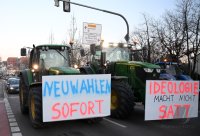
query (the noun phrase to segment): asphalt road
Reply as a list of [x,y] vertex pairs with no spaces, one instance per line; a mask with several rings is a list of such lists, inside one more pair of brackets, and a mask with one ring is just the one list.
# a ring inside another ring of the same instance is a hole
[[[144,110],[143,105],[139,104],[136,105],[134,113],[127,119],[123,120],[119,120],[108,117],[104,118],[103,121],[97,124],[89,124],[82,120],[65,121],[57,122],[47,123],[46,127],[41,129],[36,129],[32,128],[29,119],[28,115],[22,115],[20,111],[19,102],[19,98],[18,94],[6,94],[1,80],[0,87],[0,92],[1,100],[3,100],[6,106],[11,106],[7,110],[8,117],[10,126],[10,131],[13,136],[22,136],[20,135],[27,136],[161,136],[159,135],[166,136],[190,136],[188,135],[195,136],[199,136],[200,130],[200,117],[196,118],[186,119],[166,120],[154,121],[144,121]],[[13,112],[13,116],[11,116],[12,114]],[[4,97],[4,99],[1,98]]]

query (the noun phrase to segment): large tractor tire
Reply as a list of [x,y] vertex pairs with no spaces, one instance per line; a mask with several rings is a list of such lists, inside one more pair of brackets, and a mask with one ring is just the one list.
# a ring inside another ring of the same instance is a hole
[[40,87],[33,87],[30,89],[29,96],[28,104],[29,106],[29,116],[31,123],[34,128],[41,128],[45,125],[44,124],[42,121],[42,88]]
[[19,93],[20,105],[20,109],[22,114],[28,114],[28,106],[26,104],[28,99],[28,95],[27,92],[28,94],[28,90],[27,86],[26,86],[23,78],[20,78]]
[[132,112],[133,112],[134,108],[134,95],[133,91],[127,82],[121,81],[112,81],[111,86],[111,117],[116,118],[123,119],[129,117]]

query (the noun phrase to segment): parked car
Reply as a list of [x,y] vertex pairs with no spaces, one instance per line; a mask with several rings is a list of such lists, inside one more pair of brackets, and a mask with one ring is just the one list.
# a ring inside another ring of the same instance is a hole
[[19,93],[19,80],[21,79],[17,78],[12,78],[14,77],[10,78],[7,80],[7,92],[10,93]]

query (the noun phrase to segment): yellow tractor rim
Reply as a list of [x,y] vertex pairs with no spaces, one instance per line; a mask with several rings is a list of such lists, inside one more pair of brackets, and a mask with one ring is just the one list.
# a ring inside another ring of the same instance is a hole
[[115,110],[118,106],[118,98],[117,93],[113,90],[112,89],[111,96],[111,110]]
[[35,105],[34,98],[35,97],[31,96],[31,114],[33,119],[35,119]]

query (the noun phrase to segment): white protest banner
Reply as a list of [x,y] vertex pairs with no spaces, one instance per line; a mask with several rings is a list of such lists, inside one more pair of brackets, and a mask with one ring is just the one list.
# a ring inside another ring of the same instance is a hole
[[42,91],[43,113],[43,122],[50,122],[55,121],[68,120],[99,117],[109,116],[110,114],[111,89],[111,74],[101,74],[99,75],[68,75],[46,76],[42,76]]
[[157,80],[147,80],[146,83],[146,90],[145,111],[145,120],[155,120],[170,119],[185,118],[189,118],[198,117],[198,108],[199,86],[199,82],[197,81],[177,81]]

